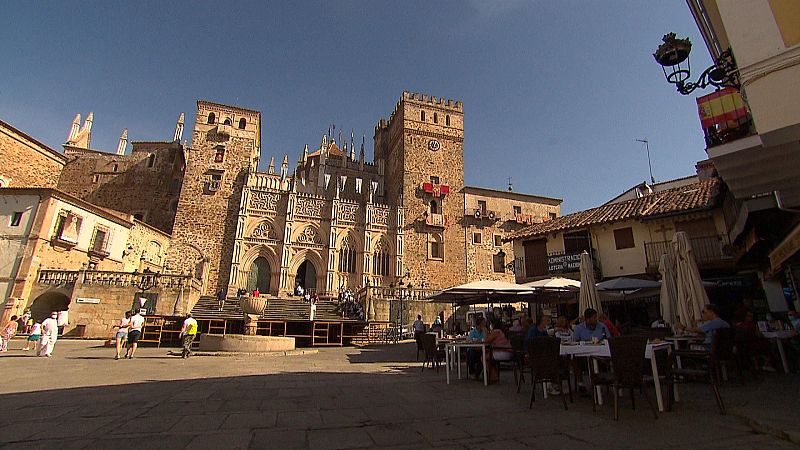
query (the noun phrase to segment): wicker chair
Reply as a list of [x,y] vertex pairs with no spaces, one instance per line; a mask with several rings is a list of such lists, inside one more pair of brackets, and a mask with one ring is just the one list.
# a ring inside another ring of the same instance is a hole
[[431,368],[435,367],[438,373],[439,369],[439,363],[445,360],[445,355],[444,350],[437,348],[436,336],[435,334],[422,334],[420,339],[423,347],[425,359],[422,366],[422,372],[424,370],[429,363]]
[[[658,418],[657,410],[644,387],[645,352],[647,344],[647,338],[643,336],[633,336],[622,336],[611,338],[609,342],[613,372],[607,372],[596,374],[590,373],[592,387],[605,385],[611,387],[614,397],[614,419],[619,420],[619,399],[620,389],[629,388],[632,408],[635,409],[634,389],[638,387],[650,406],[656,419]],[[597,390],[593,389],[594,411],[598,403]]]
[[[544,383],[548,382],[555,383],[559,388],[559,394],[562,399],[565,410],[569,409],[564,392],[562,380],[566,377],[569,382],[569,376],[566,368],[560,355],[560,339],[552,337],[535,337],[527,341],[528,351],[528,363],[531,369],[532,385],[532,390],[529,405],[531,409],[535,399],[536,384],[541,383],[544,392],[545,387]],[[573,401],[571,386],[568,382],[570,401]]]
[[[710,351],[696,350],[678,350],[672,353],[673,361],[673,367],[668,378],[668,392],[669,396],[668,409],[671,410],[674,402],[674,383],[703,382],[711,385],[721,415],[727,414],[719,390],[721,366],[725,361],[729,361],[733,358],[734,332],[732,328],[721,328],[715,330]],[[681,368],[677,364],[677,357],[681,362]]]

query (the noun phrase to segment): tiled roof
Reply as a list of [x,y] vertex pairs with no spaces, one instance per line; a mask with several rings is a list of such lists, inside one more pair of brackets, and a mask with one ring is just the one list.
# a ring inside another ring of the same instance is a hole
[[[327,152],[331,156],[344,157],[344,152],[337,146],[335,142],[334,142],[329,145]],[[322,153],[322,149],[320,149],[308,155],[310,157],[318,156]]]
[[593,225],[637,219],[647,219],[713,208],[716,204],[720,188],[720,183],[718,179],[712,179],[655,193],[638,198],[618,203],[607,204],[599,207],[566,215],[555,219],[532,225],[510,234],[502,240],[506,241],[539,236],[551,233],[560,232],[587,227]]

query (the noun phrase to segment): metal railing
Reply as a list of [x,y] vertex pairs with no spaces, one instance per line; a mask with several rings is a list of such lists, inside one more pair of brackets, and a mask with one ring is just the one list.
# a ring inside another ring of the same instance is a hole
[[[697,265],[703,265],[716,263],[732,259],[732,255],[728,254],[726,248],[729,243],[725,235],[694,237],[689,239]],[[661,257],[665,253],[670,255],[674,259],[675,255],[673,250],[672,241],[645,242],[645,250],[648,268],[658,268]]]

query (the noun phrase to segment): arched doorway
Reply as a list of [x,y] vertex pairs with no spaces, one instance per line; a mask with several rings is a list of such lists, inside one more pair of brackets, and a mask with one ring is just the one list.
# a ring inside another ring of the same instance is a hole
[[35,321],[40,322],[49,317],[52,312],[64,311],[68,309],[71,300],[68,296],[61,292],[55,291],[50,291],[42,294],[33,301],[30,308],[32,317]]
[[295,285],[300,284],[307,291],[315,291],[317,286],[317,279],[316,270],[313,264],[310,261],[306,260],[299,266],[295,279]]
[[247,282],[247,290],[252,293],[257,287],[260,293],[270,293],[270,284],[271,272],[269,263],[265,257],[258,257],[252,262]]

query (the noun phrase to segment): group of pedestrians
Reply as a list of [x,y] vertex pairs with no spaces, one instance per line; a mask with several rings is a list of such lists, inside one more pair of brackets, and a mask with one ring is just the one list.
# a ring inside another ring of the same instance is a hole
[[[47,357],[51,356],[58,338],[59,331],[58,312],[52,312],[49,317],[44,320],[40,323],[30,319],[30,313],[26,312],[22,319],[24,326],[23,331],[29,332],[25,347],[21,350],[26,351],[31,350],[31,345],[36,352],[37,356]],[[0,351],[6,352],[8,348],[8,344],[18,332],[19,327],[18,316],[13,315],[10,320],[0,331]],[[28,320],[32,322],[29,326]]]
[[115,327],[117,331],[115,335],[116,346],[115,344],[116,352],[115,360],[119,360],[123,346],[124,344],[126,349],[123,359],[132,359],[134,356],[142,335],[145,319],[143,315],[141,314],[142,310],[138,310],[134,315],[132,311],[126,311],[124,316]]

